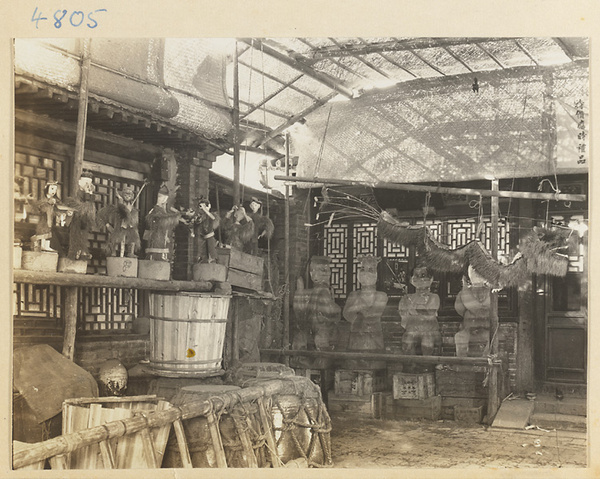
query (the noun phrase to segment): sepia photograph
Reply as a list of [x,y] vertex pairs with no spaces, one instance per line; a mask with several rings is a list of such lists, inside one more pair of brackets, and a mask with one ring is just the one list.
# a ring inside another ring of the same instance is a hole
[[[46,9],[32,5],[31,25],[49,35],[10,38],[10,157],[4,163],[14,188],[8,211],[11,330],[8,355],[10,472],[36,478],[64,469],[101,476],[109,470],[164,470],[170,478],[193,469],[283,469],[278,475],[349,472],[432,470],[432,475],[467,469],[478,478],[494,472],[585,472],[590,466],[590,342],[588,320],[591,132],[590,125],[590,39],[587,35],[549,36],[99,36],[87,35],[109,18],[108,9]],[[49,27],[71,29],[61,37]]]

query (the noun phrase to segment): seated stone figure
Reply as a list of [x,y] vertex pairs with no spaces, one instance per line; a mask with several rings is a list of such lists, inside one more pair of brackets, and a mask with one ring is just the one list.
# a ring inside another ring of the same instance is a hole
[[307,349],[311,336],[314,341],[314,345],[317,350],[332,350],[334,325],[340,320],[341,307],[334,301],[330,288],[330,261],[329,257],[313,256],[310,263],[310,275],[313,282],[313,288],[306,290],[300,280],[293,301],[293,310],[295,314],[295,328],[293,342],[293,349]]
[[415,287],[416,292],[403,296],[399,303],[398,309],[401,319],[401,323],[405,330],[402,340],[402,349],[404,354],[417,355],[417,347],[420,346],[422,355],[436,355],[441,353],[441,335],[436,315],[440,305],[440,300],[438,295],[429,291],[433,280],[426,267],[416,267],[411,278],[411,284]]
[[456,352],[457,356],[485,356],[489,350],[491,295],[491,286],[469,265],[469,281],[463,281],[463,286],[455,301],[455,309],[463,318],[463,322],[455,336]]
[[384,350],[384,341],[381,321],[381,317],[386,306],[388,299],[386,292],[376,291],[377,273],[377,266],[379,258],[372,256],[362,256],[358,277],[361,288],[353,292],[348,297],[343,312],[344,318],[351,324],[348,345],[348,350]]

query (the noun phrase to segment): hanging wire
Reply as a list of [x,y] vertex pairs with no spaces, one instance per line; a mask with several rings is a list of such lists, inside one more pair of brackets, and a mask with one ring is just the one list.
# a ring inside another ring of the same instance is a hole
[[[518,164],[520,163],[520,155],[519,157],[521,143],[521,139],[523,131],[520,128],[517,140],[516,152],[516,156],[514,164],[513,172],[510,191],[514,190],[516,172]],[[523,122],[525,114],[528,97],[529,82],[527,82],[523,102],[523,106],[521,116],[521,122]],[[506,217],[508,222],[510,219],[510,213],[512,202],[512,197],[509,197]]]
[[333,107],[331,104],[329,110],[325,127],[319,151],[316,166],[315,164],[314,179],[318,178],[318,174],[320,169],[325,142],[326,137],[329,125],[331,115]]

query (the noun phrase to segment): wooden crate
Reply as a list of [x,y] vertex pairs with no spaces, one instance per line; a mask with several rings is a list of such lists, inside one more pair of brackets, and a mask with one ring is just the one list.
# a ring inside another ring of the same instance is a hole
[[487,387],[482,386],[485,378],[485,373],[484,368],[479,368],[472,370],[454,368],[448,369],[436,370],[435,377],[437,394],[446,397],[481,398],[488,397]]
[[328,402],[327,406],[329,414],[333,417],[347,417],[369,419],[392,419],[393,404],[391,393],[375,393],[371,395],[358,397],[359,396],[339,395],[330,391],[328,395]]
[[226,266],[228,270],[226,281],[234,286],[257,291],[262,291],[263,287],[263,277],[264,261],[262,257],[251,255],[238,250],[234,248],[217,248],[218,258],[217,263]]
[[395,419],[422,419],[435,420],[440,419],[442,408],[441,396],[433,396],[426,399],[394,399],[394,415]]
[[334,391],[336,395],[370,396],[374,393],[384,391],[385,387],[385,370],[335,370]]
[[393,395],[394,399],[425,399],[435,395],[435,374],[432,372],[413,374],[399,372],[395,372],[393,375]]
[[[64,400],[63,406],[63,434],[67,434],[101,425],[113,421],[130,418],[142,413],[170,408],[171,404],[154,396],[132,396],[130,397],[82,398]],[[169,435],[171,424],[158,428],[144,429],[136,433],[112,439],[107,442],[114,458],[114,467],[118,469],[140,469],[160,467]],[[67,456],[66,460],[68,469],[106,469],[99,444],[95,444],[75,450]],[[148,434],[155,452],[156,464],[147,450],[148,440]]]
[[442,419],[455,420],[455,407],[467,408],[481,407],[484,415],[486,410],[487,400],[486,398],[471,398],[449,397],[442,397]]
[[480,424],[483,419],[483,406],[473,407],[455,406],[454,411],[455,421],[467,424]]

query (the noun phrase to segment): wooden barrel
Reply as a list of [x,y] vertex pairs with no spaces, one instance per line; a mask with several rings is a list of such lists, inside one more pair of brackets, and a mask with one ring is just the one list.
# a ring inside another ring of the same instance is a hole
[[150,368],[158,375],[168,377],[202,377],[217,376],[223,374],[221,366],[227,319],[231,296],[200,293],[153,293],[149,295],[150,311]]

